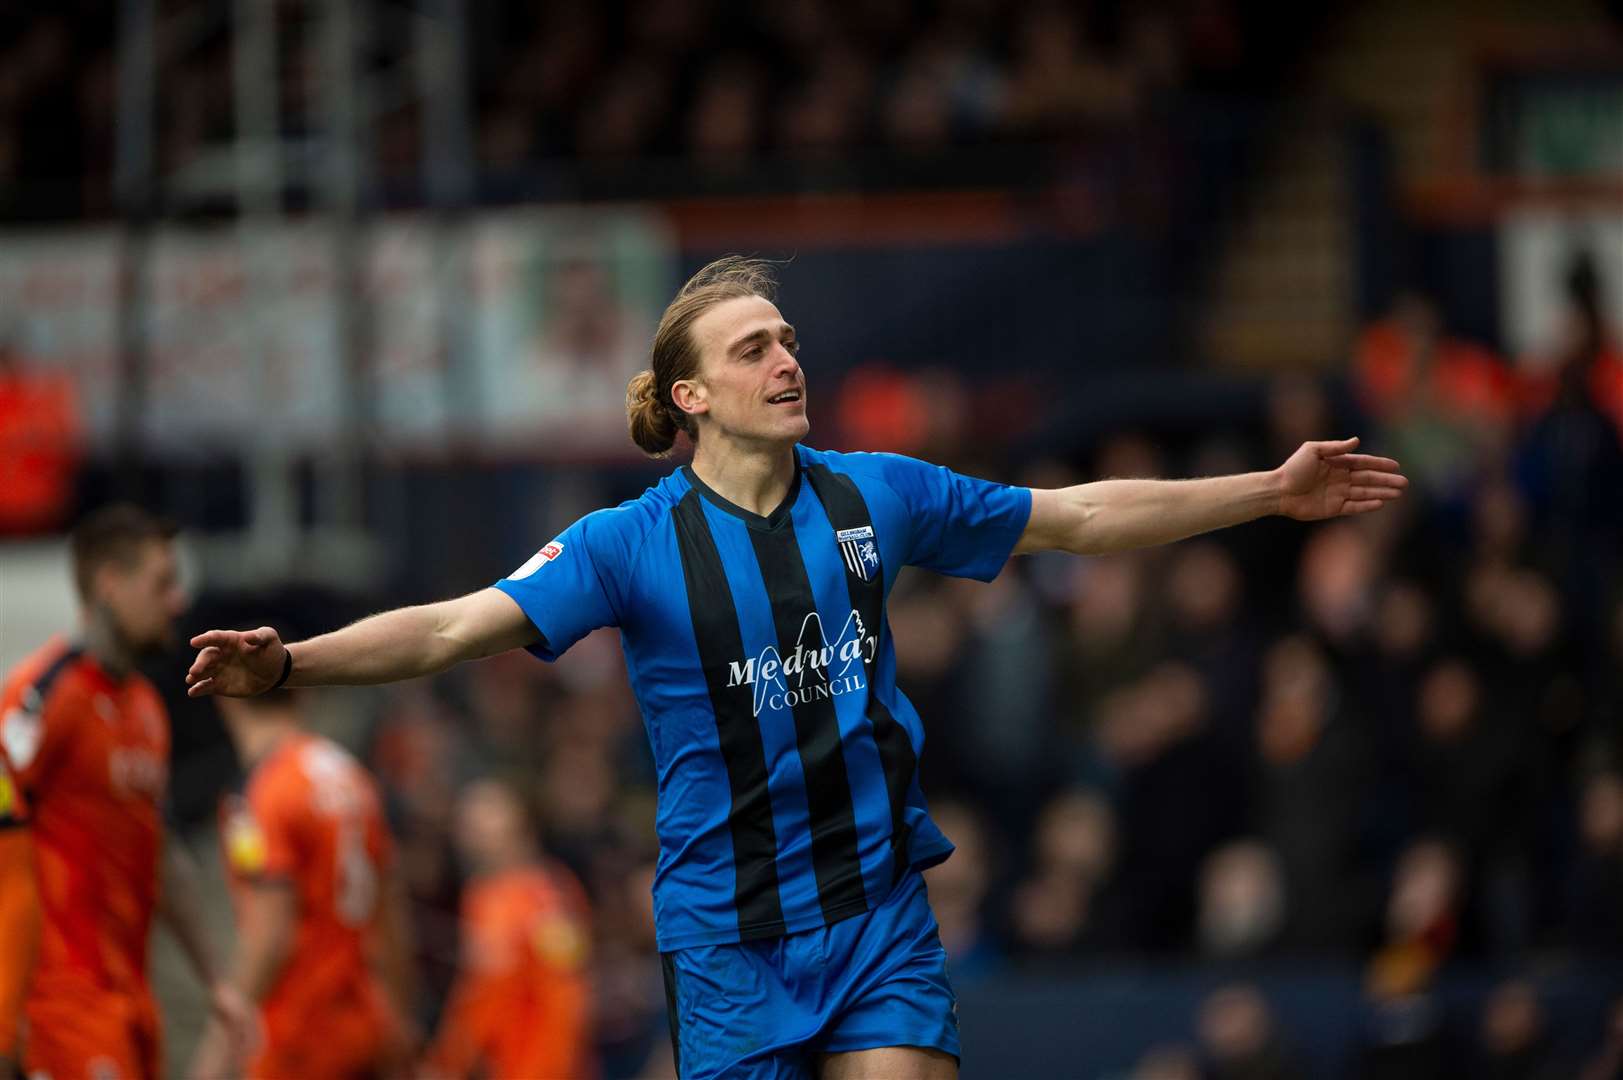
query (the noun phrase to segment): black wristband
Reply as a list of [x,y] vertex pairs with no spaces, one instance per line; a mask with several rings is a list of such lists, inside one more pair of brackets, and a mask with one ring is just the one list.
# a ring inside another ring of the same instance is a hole
[[286,683],[292,672],[293,668],[293,659],[290,649],[284,648],[284,663],[282,671],[279,677],[269,690],[273,691],[280,688]]

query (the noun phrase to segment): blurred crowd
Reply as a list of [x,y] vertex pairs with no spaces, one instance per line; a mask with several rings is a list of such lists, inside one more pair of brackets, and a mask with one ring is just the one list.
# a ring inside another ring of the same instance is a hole
[[[1100,559],[1039,556],[1017,560],[990,586],[907,571],[889,601],[901,683],[926,719],[925,792],[958,853],[927,876],[955,979],[964,985],[1014,969],[1071,970],[1129,957],[1225,965],[1317,961],[1357,969],[1372,1013],[1367,1059],[1375,1073],[1484,1054],[1504,1076],[1577,1075],[1578,1062],[1555,1059],[1535,983],[1512,980],[1493,993],[1461,1050],[1458,1018],[1420,1006],[1451,972],[1559,966],[1563,958],[1623,957],[1623,485],[1623,358],[1598,306],[1593,269],[1580,259],[1568,279],[1569,320],[1547,354],[1512,363],[1449,336],[1424,298],[1406,296],[1353,347],[1344,388],[1301,378],[1276,381],[1260,428],[1187,439],[1110,433],[1083,460],[1034,462],[1011,480],[1049,487],[1100,477],[1203,475],[1272,467],[1306,438],[1352,429],[1372,452],[1398,455],[1415,484],[1396,510],[1307,528],[1276,518],[1170,547]],[[421,962],[443,989],[455,954],[457,790],[471,776],[499,775],[532,794],[546,849],[578,874],[594,905],[599,1034],[611,1075],[631,1075],[663,1047],[663,1008],[648,898],[655,857],[652,766],[614,636],[598,633],[555,666],[510,653],[392,696],[371,738],[370,759],[389,793],[419,914]],[[1211,998],[1198,1021],[1201,1054],[1169,1047],[1151,1062],[1237,1060],[1222,1076],[1290,1076],[1289,1045],[1256,989],[1240,983]],[[947,426],[922,424],[912,448],[970,471],[991,472]],[[1623,1014],[1588,1040],[1594,1055],[1623,1053]]]
[[575,155],[589,159],[687,153],[718,161],[769,155],[821,157],[869,146],[923,147],[1059,134],[1125,121],[1158,94],[1178,87],[1194,69],[1233,67],[1242,48],[1240,23],[1231,3],[1134,5],[1104,2],[1030,4],[1013,13],[987,0],[893,0],[861,4],[814,0],[759,6],[692,0],[631,0],[616,4],[564,3],[537,9],[511,4],[489,18],[503,29],[480,72],[482,158],[495,168],[537,156]]
[[[855,150],[890,148],[904,152],[1072,135],[1121,126],[1179,89],[1221,85],[1256,73],[1260,38],[1233,0],[1143,4],[1096,0],[1026,4],[1013,14],[991,0],[798,0],[765,6],[724,0],[575,0],[537,5],[505,1],[469,5],[466,13],[475,156],[480,173],[512,194],[510,181],[545,168],[684,157],[721,170],[754,160],[835,161]],[[79,0],[46,10],[18,9],[0,17],[0,213],[31,218],[102,217],[113,212],[117,97],[117,23],[103,5]],[[203,0],[157,2],[155,156],[163,175],[195,166],[232,137],[235,124],[230,6]],[[382,184],[414,191],[420,174],[426,118],[409,80],[413,26],[389,5],[376,5],[359,67],[370,79],[401,78],[400,87],[373,96],[379,108],[368,139]],[[277,34],[279,122],[290,138],[320,137],[331,80],[323,66],[320,4],[282,0]]]

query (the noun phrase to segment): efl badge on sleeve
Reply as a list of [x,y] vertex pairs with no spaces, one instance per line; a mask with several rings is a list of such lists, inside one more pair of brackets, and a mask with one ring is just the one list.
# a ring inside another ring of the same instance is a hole
[[836,534],[847,568],[864,581],[870,580],[879,571],[879,558],[872,526],[862,526],[857,528],[838,530]]
[[541,548],[525,563],[510,576],[509,580],[522,580],[532,575],[548,562],[552,561],[562,554],[565,545],[560,541],[554,540]]

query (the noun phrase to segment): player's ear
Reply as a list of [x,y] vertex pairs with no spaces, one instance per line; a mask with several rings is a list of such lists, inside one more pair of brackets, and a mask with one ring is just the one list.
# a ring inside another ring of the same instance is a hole
[[675,382],[672,387],[672,398],[677,407],[686,414],[695,416],[708,412],[708,401],[706,389],[699,379],[686,379]]
[[106,559],[91,571],[88,594],[86,599],[91,606],[107,603],[128,576],[116,559]]

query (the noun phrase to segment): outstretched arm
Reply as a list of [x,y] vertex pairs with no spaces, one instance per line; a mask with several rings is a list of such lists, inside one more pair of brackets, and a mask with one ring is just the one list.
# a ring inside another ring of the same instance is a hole
[[210,630],[190,640],[200,651],[187,675],[188,695],[250,696],[271,689],[282,675],[287,655],[293,656],[288,686],[380,684],[438,673],[459,663],[534,643],[539,635],[516,601],[493,587],[450,600],[397,609],[368,617],[340,630],[286,646],[271,626],[249,631]]
[[1283,465],[1271,471],[1191,480],[1106,480],[1055,490],[1034,490],[1030,520],[1015,549],[1016,554],[1047,550],[1097,555],[1162,544],[1276,513],[1304,521],[1370,512],[1397,498],[1408,484],[1393,459],[1353,453],[1359,439],[1341,441],[1304,443]]

